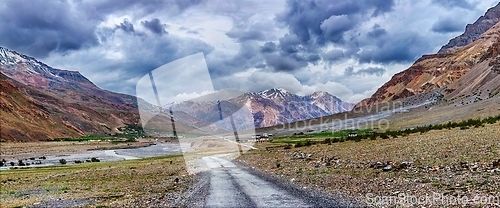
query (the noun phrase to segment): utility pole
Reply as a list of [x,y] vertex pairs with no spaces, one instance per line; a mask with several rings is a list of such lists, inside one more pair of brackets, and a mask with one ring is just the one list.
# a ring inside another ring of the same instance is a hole
[[173,113],[172,106],[170,106],[169,109],[171,120],[172,127],[174,136],[177,140],[178,138],[177,133],[176,131],[174,117]]
[[[238,149],[241,155],[243,153],[239,138],[236,127],[234,121],[232,113],[231,115],[229,115],[230,120],[233,132],[235,137],[235,141],[236,141],[238,145]],[[220,120],[224,120],[223,119],[222,113],[220,100],[218,100],[218,109],[220,117]]]

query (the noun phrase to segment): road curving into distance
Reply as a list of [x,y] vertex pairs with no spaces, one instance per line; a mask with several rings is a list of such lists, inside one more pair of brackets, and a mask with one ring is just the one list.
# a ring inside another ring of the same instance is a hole
[[189,207],[359,207],[360,204],[338,196],[334,196],[322,193],[305,187],[300,188],[278,178],[276,178],[233,161],[222,156],[207,156],[200,159],[207,169],[203,172],[198,174],[199,185],[192,190],[191,196],[187,198],[183,205]]

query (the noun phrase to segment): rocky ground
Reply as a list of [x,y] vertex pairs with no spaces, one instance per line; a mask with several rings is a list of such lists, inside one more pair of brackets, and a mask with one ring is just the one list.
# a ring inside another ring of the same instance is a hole
[[[379,206],[387,205],[392,206],[415,206],[411,201],[398,201],[394,199],[414,199],[428,196],[437,200],[428,202],[424,201],[420,205],[440,205],[495,206],[500,206],[500,138],[500,124],[493,124],[485,127],[461,130],[456,129],[435,131],[431,131],[422,135],[416,134],[398,138],[371,140],[364,140],[360,142],[349,141],[330,144],[318,144],[300,148],[265,150],[253,150],[239,158],[239,162],[290,181],[306,188],[321,190],[350,197],[363,202]],[[466,197],[468,201],[464,203],[455,201]]]
[[109,162],[74,164],[63,166],[0,171],[0,177],[1,207],[27,206],[32,207],[58,207],[79,206],[102,207],[123,207],[144,206],[167,207],[176,206],[183,195],[193,183],[194,177],[187,173],[182,156],[168,156],[116,162]]
[[154,139],[141,139],[136,142],[128,142],[116,143],[104,141],[84,141],[80,142],[76,141],[44,142],[0,142],[0,158],[11,159],[23,159],[31,157],[38,157],[51,155],[55,155],[77,153],[82,153],[91,150],[117,149],[126,148],[135,148],[148,146],[155,143]]

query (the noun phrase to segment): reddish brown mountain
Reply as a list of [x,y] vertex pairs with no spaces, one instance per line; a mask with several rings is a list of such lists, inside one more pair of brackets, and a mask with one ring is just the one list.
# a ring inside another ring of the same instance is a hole
[[18,141],[47,140],[53,138],[79,136],[86,134],[99,134],[110,133],[118,127],[128,123],[139,123],[139,118],[135,97],[106,91],[99,88],[77,72],[55,69],[44,64],[32,58],[7,49],[0,47],[0,79],[1,97],[0,101],[1,111],[1,117],[0,121],[1,129],[1,140]]
[[444,45],[439,51],[440,54],[445,53],[452,53],[464,46],[465,46],[475,41],[480,35],[484,33],[500,21],[500,2],[495,7],[491,8],[482,16],[476,21],[472,24],[467,25],[464,33],[450,40],[448,44]]
[[[386,83],[377,90],[371,97],[364,100],[357,104],[355,108],[386,102],[443,89],[442,93],[446,99],[454,99],[459,102],[458,97],[475,97],[478,93],[482,94],[480,99],[484,99],[491,95],[496,95],[499,90],[500,83],[498,74],[494,69],[496,65],[495,61],[498,57],[498,47],[500,43],[500,25],[499,18],[500,3],[491,9],[475,23],[467,27],[467,31],[462,35],[452,40],[448,45],[444,46],[440,53],[431,55],[425,55],[420,58],[409,68],[401,72],[396,74]],[[466,41],[454,41],[463,37],[468,37]],[[464,45],[462,44],[474,39],[471,43]],[[485,29],[485,27],[491,25],[493,21],[495,24]],[[478,35],[473,38],[472,34]]]

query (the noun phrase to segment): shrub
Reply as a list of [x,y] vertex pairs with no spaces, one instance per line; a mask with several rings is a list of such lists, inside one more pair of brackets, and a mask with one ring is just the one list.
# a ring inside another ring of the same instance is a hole
[[387,134],[383,133],[381,133],[380,136],[382,139],[389,139],[389,136]]
[[0,166],[4,166],[4,162],[2,161],[0,161]]
[[18,160],[18,166],[25,166],[26,165],[22,160]]
[[15,164],[15,163],[11,161],[10,164],[12,166],[16,165]]
[[327,138],[324,140],[324,144],[331,144],[332,142],[331,138]]
[[100,162],[100,160],[94,157],[92,157],[91,160],[91,162]]
[[305,146],[304,145],[304,143],[300,142],[298,142],[293,146],[296,148]]
[[59,161],[61,165],[62,164],[63,165],[67,163],[68,162],[64,159],[60,159]]
[[78,164],[83,162],[79,160],[76,160],[75,159],[74,163]]

